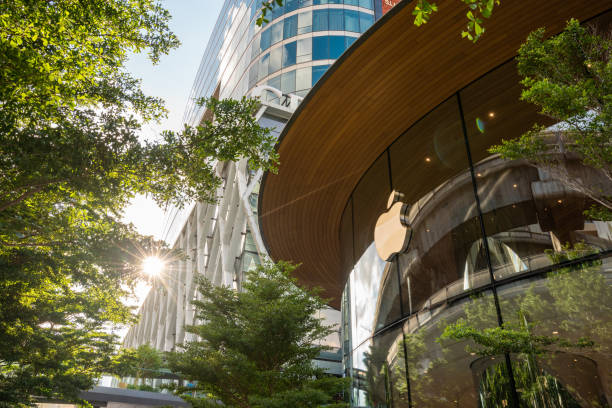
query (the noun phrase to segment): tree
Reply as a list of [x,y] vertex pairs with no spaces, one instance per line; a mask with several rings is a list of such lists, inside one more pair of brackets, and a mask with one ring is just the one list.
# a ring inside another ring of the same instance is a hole
[[142,344],[135,349],[125,348],[121,348],[117,354],[112,358],[111,374],[121,378],[130,377],[135,379],[134,384],[128,384],[128,388],[137,389],[147,391],[158,391],[153,386],[146,383],[146,379],[167,378],[173,378],[172,374],[167,371],[163,371],[166,367],[164,353],[147,344]]
[[134,377],[138,385],[140,379],[154,378],[158,378],[159,372],[164,366],[164,362],[163,353],[148,344],[143,344],[134,349],[122,348],[117,356],[115,356],[113,363],[113,373],[121,377]]
[[[483,18],[490,18],[495,7],[500,5],[500,0],[459,0],[467,6],[468,10],[466,14],[467,21],[466,28],[461,34],[462,38],[466,38],[475,43],[484,33]],[[415,16],[414,23],[417,27],[427,23],[434,13],[438,11],[438,7],[436,3],[425,0],[417,0],[412,13]],[[260,11],[260,15],[256,21],[257,25],[261,26],[269,22],[266,17],[269,11],[271,13],[275,7],[282,7],[284,0],[264,0]]]
[[[501,145],[493,146],[490,151],[510,160],[524,159],[534,166],[544,169],[572,189],[582,193],[598,204],[588,214],[595,219],[612,220],[612,200],[609,196],[610,190],[604,187],[612,182],[612,128],[612,37],[607,34],[598,34],[596,29],[581,26],[577,20],[570,20],[563,33],[544,41],[544,28],[530,34],[526,42],[520,47],[517,59],[519,73],[523,78],[521,82],[524,88],[520,99],[538,105],[542,114],[558,122],[553,130],[538,125],[518,139],[504,140]],[[594,175],[588,178],[574,171],[574,161],[593,170]]]
[[263,407],[333,407],[346,405],[336,402],[336,395],[342,392],[346,380],[324,375],[323,370],[314,366],[312,361],[326,347],[319,344],[333,329],[324,325],[315,315],[317,311],[325,306],[325,301],[317,296],[318,290],[299,288],[291,274],[295,266],[282,262],[277,264],[266,264],[249,273],[241,293],[227,287],[216,287],[204,278],[200,278],[198,289],[201,300],[193,302],[199,324],[186,327],[187,331],[198,336],[198,340],[187,343],[183,350],[169,354],[169,366],[172,371],[197,384],[193,388],[177,387],[176,393],[195,392],[200,398],[184,396],[196,407],[217,406],[219,401],[228,407],[258,408]]
[[253,166],[273,170],[276,159],[271,132],[260,127],[252,116],[258,107],[256,101],[203,100],[211,119],[179,132],[165,132],[159,141],[141,141],[138,134],[144,121],[163,119],[165,112],[161,100],[144,95],[138,82],[123,69],[128,53],[148,50],[153,63],[179,44],[168,26],[169,14],[153,0],[28,0],[2,1],[0,20],[0,292],[0,405],[32,404],[32,395],[75,401],[80,390],[90,388],[101,373],[113,370],[113,353],[117,338],[108,332],[108,326],[133,322],[135,317],[122,301],[139,275],[142,258],[151,253],[169,254],[163,244],[137,234],[132,227],[118,221],[122,211],[135,193],[150,193],[158,203],[171,202],[179,206],[190,200],[213,200],[221,181],[215,172],[216,161],[248,158]]

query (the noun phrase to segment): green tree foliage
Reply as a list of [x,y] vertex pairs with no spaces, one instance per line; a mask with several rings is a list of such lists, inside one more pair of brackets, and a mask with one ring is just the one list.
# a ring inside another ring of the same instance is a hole
[[122,348],[118,354],[113,359],[113,364],[112,373],[121,377],[135,377],[137,385],[140,379],[156,378],[160,378],[160,370],[165,367],[165,363],[163,353],[148,344],[144,344],[134,349],[128,349]]
[[159,244],[137,234],[132,227],[118,222],[121,212],[135,193],[148,193],[160,203],[171,202],[179,206],[190,200],[213,200],[221,181],[215,172],[215,161],[248,158],[253,167],[274,168],[273,139],[268,129],[261,129],[252,116],[258,107],[255,101],[204,100],[208,120],[179,132],[165,132],[159,141],[142,142],[138,135],[144,121],[161,119],[166,115],[161,100],[145,95],[124,67],[128,53],[148,50],[153,63],[179,44],[168,26],[169,14],[153,0],[14,0],[1,2],[0,17],[0,297],[0,405],[32,404],[31,396],[74,400],[81,389],[88,389],[102,372],[114,370],[112,354],[116,338],[107,331],[108,326],[133,322],[133,312],[122,303],[138,274],[143,255],[166,250]]
[[544,28],[530,34],[526,42],[521,47],[517,58],[519,74],[523,77],[521,82],[524,88],[520,99],[539,106],[542,114],[557,122],[555,132],[538,125],[518,139],[503,141],[501,145],[492,147],[490,151],[508,159],[525,159],[535,166],[545,169],[571,188],[581,192],[599,204],[588,213],[595,219],[612,219],[612,201],[601,187],[591,179],[587,180],[572,172],[568,162],[577,159],[584,165],[594,169],[605,183],[612,182],[612,54],[612,39],[608,33],[598,33],[596,29],[581,26],[577,20],[571,20],[561,34],[546,40]]
[[343,391],[345,380],[324,375],[322,370],[313,366],[312,361],[326,347],[319,344],[333,330],[322,323],[315,313],[326,305],[317,295],[318,291],[299,288],[290,274],[296,267],[283,262],[264,265],[249,273],[241,293],[227,287],[216,287],[203,278],[199,282],[198,290],[202,299],[193,303],[196,309],[196,316],[200,324],[187,327],[187,331],[198,336],[198,340],[187,343],[182,350],[169,355],[170,370],[197,384],[193,387],[177,388],[178,394],[195,392],[199,398],[186,396],[194,406],[201,407],[216,406],[219,401],[228,407],[258,408],[269,407],[338,407],[346,405],[336,402],[337,395]]
[[[475,43],[485,32],[485,28],[483,25],[484,19],[490,18],[495,7],[500,5],[500,0],[459,0],[467,6],[468,10],[466,13],[467,22],[465,30],[461,34],[462,38],[466,38]],[[412,13],[415,16],[414,23],[417,27],[427,23],[434,13],[438,11],[437,3],[426,0],[417,0]],[[282,7],[284,0],[267,0],[262,2],[261,12],[256,22],[259,27],[269,22],[266,17],[269,12],[270,14],[275,7]]]

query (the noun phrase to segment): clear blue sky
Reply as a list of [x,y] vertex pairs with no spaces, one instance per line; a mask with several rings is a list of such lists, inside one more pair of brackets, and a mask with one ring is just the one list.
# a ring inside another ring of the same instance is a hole
[[[162,4],[172,15],[171,28],[181,42],[181,46],[162,58],[158,65],[153,66],[145,54],[133,55],[127,63],[127,69],[137,78],[142,79],[142,87],[147,94],[164,98],[168,112],[168,118],[159,124],[152,124],[143,128],[143,137],[152,138],[162,130],[177,130],[182,128],[182,119],[188,96],[203,54],[224,0],[163,0]],[[133,223],[142,234],[151,235],[161,238],[161,231],[163,224],[163,211],[151,200],[139,195],[125,213],[124,220]]]
[[[148,125],[143,130],[143,137],[153,138],[162,130],[177,130],[182,128],[182,117],[196,72],[224,0],[163,0],[162,4],[172,14],[171,28],[181,42],[181,46],[162,58],[158,64],[153,66],[145,54],[133,55],[127,63],[127,68],[133,76],[142,80],[142,88],[149,95],[164,98],[168,112],[168,118],[160,123]],[[123,220],[134,224],[141,234],[152,235],[160,240],[164,218],[163,210],[158,207],[153,200],[144,196],[137,196],[125,211]],[[137,306],[143,302],[149,290],[149,286],[142,281],[135,289],[136,299],[127,300],[129,304]],[[127,327],[117,333],[123,337],[127,331]]]

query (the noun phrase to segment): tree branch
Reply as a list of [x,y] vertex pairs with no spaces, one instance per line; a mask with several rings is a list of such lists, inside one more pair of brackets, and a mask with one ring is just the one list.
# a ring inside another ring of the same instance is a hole
[[44,187],[45,186],[40,186],[38,187],[32,188],[32,189],[24,193],[20,196],[13,200],[0,204],[0,212],[2,212],[11,207],[18,204],[28,198],[41,191]]

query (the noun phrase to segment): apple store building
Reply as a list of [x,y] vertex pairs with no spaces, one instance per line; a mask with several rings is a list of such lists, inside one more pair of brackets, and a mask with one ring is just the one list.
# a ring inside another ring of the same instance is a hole
[[[413,26],[412,3],[401,2],[375,24],[343,54],[306,97],[281,134],[278,148],[281,160],[279,174],[266,174],[262,183],[258,215],[265,243],[272,258],[302,263],[296,272],[300,284],[321,287],[331,306],[342,311],[343,367],[352,380],[349,399],[352,407],[608,407],[612,401],[612,223],[589,209],[598,204],[596,194],[612,196],[611,179],[564,148],[565,134],[555,121],[539,113],[538,107],[520,100],[521,88],[515,55],[530,31],[545,26],[549,36],[562,31],[570,17],[610,32],[612,18],[609,1],[541,0],[526,7],[521,1],[504,1],[487,23],[487,33],[475,44],[459,38],[466,21],[463,2],[447,2],[425,27]],[[546,129],[539,134],[551,158],[549,165],[501,158],[489,148],[527,132],[536,124]]]

